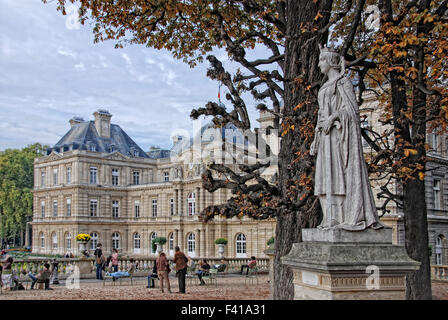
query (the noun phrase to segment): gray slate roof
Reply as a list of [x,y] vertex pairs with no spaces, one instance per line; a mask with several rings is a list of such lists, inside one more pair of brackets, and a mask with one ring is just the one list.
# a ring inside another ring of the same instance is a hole
[[[85,121],[74,124],[70,130],[51,148],[47,149],[47,155],[51,153],[52,151],[61,152],[72,150],[90,150],[90,146],[95,146],[95,151],[107,153],[118,152],[124,155],[134,157],[134,156],[146,158],[150,158],[118,125],[112,124],[110,125],[111,137],[109,138],[100,137],[97,132],[94,121]],[[134,155],[135,150],[138,154]]]

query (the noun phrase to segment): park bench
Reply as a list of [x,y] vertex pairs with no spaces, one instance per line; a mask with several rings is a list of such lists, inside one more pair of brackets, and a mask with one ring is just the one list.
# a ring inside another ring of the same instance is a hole
[[113,278],[115,278],[108,273],[106,273],[103,277],[103,286],[107,285],[106,284],[106,281],[110,279],[112,282],[115,287],[115,285],[118,280],[121,286],[122,284],[122,280],[128,278],[130,279],[131,286],[133,286],[133,272],[128,272],[129,274],[128,276],[122,275],[118,277],[115,277],[116,279],[117,280],[113,281]]

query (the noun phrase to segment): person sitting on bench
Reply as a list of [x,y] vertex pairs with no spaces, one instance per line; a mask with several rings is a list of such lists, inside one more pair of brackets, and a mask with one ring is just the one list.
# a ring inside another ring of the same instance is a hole
[[40,270],[38,274],[37,275],[33,275],[31,271],[27,274],[32,280],[31,289],[34,289],[35,282],[40,283],[44,283],[45,285],[45,290],[54,290],[49,286],[50,284],[51,273],[50,268],[50,264],[46,263],[44,265],[44,269]]
[[135,267],[134,260],[132,257],[129,261],[130,261],[130,264],[127,271],[121,271],[110,273],[107,272],[106,275],[113,277],[115,279],[122,277],[128,277],[135,271]]
[[252,256],[250,261],[249,261],[247,265],[242,265],[241,268],[240,274],[243,274],[244,268],[248,268],[247,269],[246,275],[248,275],[249,271],[249,269],[251,269],[255,267],[256,265],[256,257],[254,256]]
[[148,280],[148,284],[147,288],[154,288],[155,286],[155,279],[157,279],[158,278],[157,267],[156,261],[154,261],[153,269],[151,274],[149,274],[147,278]]

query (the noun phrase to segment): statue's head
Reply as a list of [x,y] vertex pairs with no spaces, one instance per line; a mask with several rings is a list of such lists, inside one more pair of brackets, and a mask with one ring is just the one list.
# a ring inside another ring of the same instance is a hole
[[342,72],[343,66],[343,62],[339,53],[332,47],[324,47],[319,44],[320,52],[319,61],[319,65],[318,65],[322,72],[322,73],[327,74],[327,73],[330,69],[334,69],[338,71],[338,72]]

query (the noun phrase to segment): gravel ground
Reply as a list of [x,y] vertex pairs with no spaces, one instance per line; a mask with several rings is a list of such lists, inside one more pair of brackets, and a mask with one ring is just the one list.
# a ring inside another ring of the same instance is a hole
[[[269,285],[267,275],[260,275],[258,284],[245,284],[244,277],[238,276],[231,276],[223,278],[218,278],[218,286],[212,285],[200,286],[196,284],[192,285],[187,281],[187,294],[178,294],[178,283],[176,278],[170,276],[170,282],[173,293],[162,293],[159,287],[152,289],[146,289],[146,278],[135,278],[133,287],[128,280],[123,280],[122,285],[118,283],[114,286],[109,281],[104,288],[102,282],[94,280],[82,280],[80,284],[80,289],[67,289],[64,284],[51,286],[55,290],[46,290],[4,291],[0,296],[0,300],[113,300],[265,300],[269,299]],[[433,300],[448,300],[448,282],[432,282]]]

